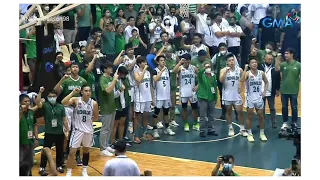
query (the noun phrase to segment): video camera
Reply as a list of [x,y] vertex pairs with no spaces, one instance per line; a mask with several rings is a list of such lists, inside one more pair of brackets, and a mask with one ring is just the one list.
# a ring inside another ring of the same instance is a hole
[[233,170],[232,172],[233,165],[234,164],[230,163],[230,159],[234,158],[230,155],[226,155],[219,157],[222,159],[223,163],[223,168],[221,174],[221,176],[232,176]]
[[293,141],[293,143],[296,148],[296,155],[293,157],[296,159],[300,159],[301,151],[301,131],[300,133],[301,127],[298,127],[294,124],[292,124],[291,127],[291,129],[287,129],[288,135],[288,139],[292,139]]

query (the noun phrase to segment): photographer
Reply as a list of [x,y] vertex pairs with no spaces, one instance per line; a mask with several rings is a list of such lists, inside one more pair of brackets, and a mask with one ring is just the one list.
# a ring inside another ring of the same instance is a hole
[[[223,155],[225,156],[220,156],[218,157],[216,166],[212,171],[211,177],[212,176],[238,176],[240,175],[231,170],[234,166],[234,157],[231,155]],[[219,170],[221,166],[221,164],[223,168],[222,171]]]
[[301,176],[301,161],[296,159],[293,159],[291,164],[290,168],[285,169],[283,174],[281,175],[284,176]]

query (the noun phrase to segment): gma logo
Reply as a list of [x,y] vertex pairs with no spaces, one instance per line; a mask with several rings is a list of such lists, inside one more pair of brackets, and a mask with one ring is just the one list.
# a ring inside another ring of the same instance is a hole
[[272,28],[270,27],[274,28],[287,27],[293,27],[293,24],[291,19],[289,18],[285,19],[281,18],[279,20],[271,18],[265,18],[264,20],[263,18],[262,25],[266,28]]

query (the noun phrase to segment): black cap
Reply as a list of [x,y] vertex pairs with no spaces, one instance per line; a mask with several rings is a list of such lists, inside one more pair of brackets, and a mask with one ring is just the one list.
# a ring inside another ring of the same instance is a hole
[[125,152],[126,150],[126,141],[124,140],[119,140],[121,141],[117,141],[114,145],[114,149],[119,152],[122,153],[120,152]]
[[183,53],[182,58],[183,58],[187,60],[191,60],[191,55],[188,53],[184,54]]
[[198,52],[198,56],[206,56],[207,52],[205,50],[201,50]]

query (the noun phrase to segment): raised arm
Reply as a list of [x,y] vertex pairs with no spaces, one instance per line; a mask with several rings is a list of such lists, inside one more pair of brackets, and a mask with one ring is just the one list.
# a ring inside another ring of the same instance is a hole
[[119,54],[114,61],[113,65],[117,66],[121,64],[123,61],[122,55],[123,56],[125,51],[123,49]]
[[145,65],[144,69],[143,70],[141,75],[140,76],[138,71],[134,72],[134,79],[138,82],[136,83],[141,83],[143,79],[145,73],[148,67],[148,65]]
[[74,104],[78,103],[76,102],[76,98],[72,98],[77,94],[80,93],[80,89],[76,88],[72,91],[72,92],[65,97],[61,102],[64,106],[69,106],[73,104]]
[[69,78],[69,75],[64,75],[59,82],[55,85],[54,89],[59,95],[61,93],[62,89],[62,85],[65,80]]
[[97,54],[95,54],[92,60],[89,64],[87,68],[86,69],[85,73],[87,74],[92,71],[93,68],[96,60],[97,58]]
[[191,45],[187,45],[184,43],[186,36],[184,36],[181,38],[180,45],[182,49],[190,51],[191,49]]
[[106,92],[107,93],[112,93],[110,92],[114,91],[115,86],[117,82],[118,78],[119,75],[116,73],[115,72],[114,77],[110,85],[104,89]]
[[231,68],[228,67],[224,68],[220,70],[220,74],[219,81],[222,83],[224,83],[226,76],[230,69]]
[[43,92],[44,92],[45,88],[44,87],[40,87],[40,88],[39,92],[35,101],[36,105],[39,109],[41,109],[43,105],[41,101],[41,97]]
[[184,63],[185,59],[183,58],[182,58],[173,69],[172,71],[175,73],[179,73],[181,68],[180,68],[183,63]]
[[248,78],[248,74],[250,73],[247,72],[248,68],[248,64],[246,64],[245,67],[244,73],[242,73],[240,81],[243,82],[245,82]]
[[166,70],[166,67],[164,67],[157,75],[153,75],[153,79],[155,83],[156,82],[160,80],[161,78],[162,73]]

